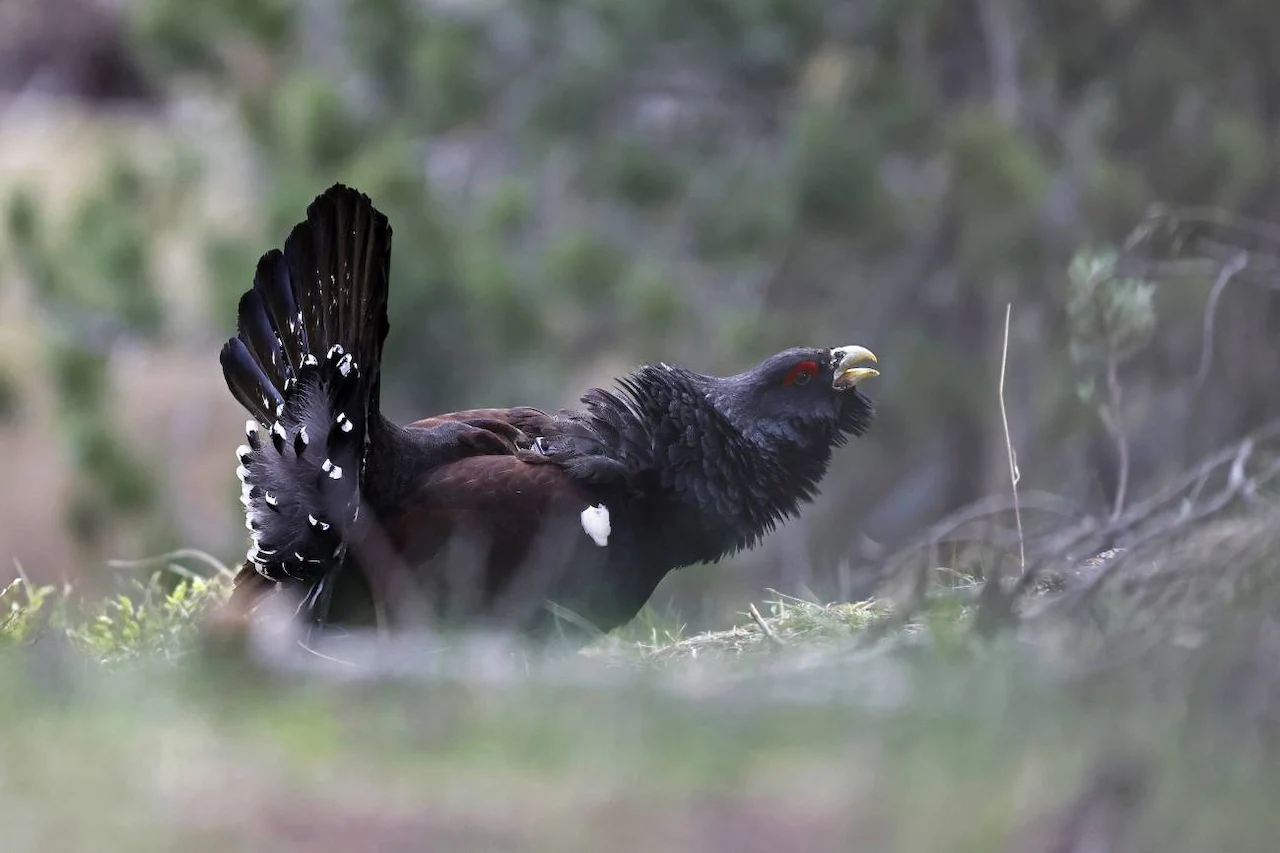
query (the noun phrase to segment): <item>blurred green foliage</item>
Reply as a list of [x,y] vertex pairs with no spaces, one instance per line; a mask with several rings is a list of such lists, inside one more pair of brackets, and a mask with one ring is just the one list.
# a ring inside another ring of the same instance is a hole
[[1139,278],[1118,276],[1115,271],[1117,256],[1115,249],[1106,249],[1095,252],[1084,250],[1078,253],[1070,265],[1067,309],[1071,332],[1069,353],[1074,364],[1080,368],[1081,384],[1078,391],[1084,399],[1092,399],[1097,379],[1112,361],[1117,366],[1127,362],[1151,340],[1157,321],[1153,302],[1155,285]]
[[[213,238],[208,249],[225,318],[256,254],[279,239],[322,184],[340,179],[362,186],[390,213],[397,232],[393,310],[400,331],[389,339],[388,371],[401,399],[419,409],[557,395],[561,376],[604,338],[642,358],[698,357],[709,367],[741,362],[753,338],[793,314],[815,337],[859,327],[859,311],[818,301],[840,285],[874,303],[884,302],[851,272],[896,264],[903,247],[926,239],[925,254],[961,277],[952,302],[992,303],[1063,280],[1068,248],[1091,239],[1118,241],[1151,199],[1221,200],[1248,206],[1271,179],[1264,106],[1238,92],[1238,75],[1219,48],[1244,19],[1170,16],[1153,0],[1121,4],[1002,3],[1019,43],[1002,45],[969,4],[883,3],[854,8],[826,0],[631,4],[606,0],[531,0],[459,6],[398,0],[324,4],[211,0],[193,14],[181,0],[141,0],[132,13],[137,46],[159,76],[210,85],[237,104],[261,165],[264,221],[239,247]],[[716,307],[736,302],[755,334],[712,338],[729,351],[712,352],[667,334],[675,315],[687,312],[692,329],[722,326]],[[1015,52],[1015,111],[996,107],[990,62],[1002,49]],[[770,291],[739,301],[733,291],[765,276],[784,252],[801,259],[786,269],[787,300]],[[1170,132],[1190,109],[1206,132]],[[944,334],[943,361],[974,342]],[[448,163],[444,180],[431,179],[433,155]],[[896,289],[920,289],[922,284],[900,277]],[[898,406],[928,406],[923,394]]]
[[158,502],[152,472],[138,457],[139,449],[121,437],[112,400],[109,364],[116,347],[129,338],[153,339],[162,332],[164,317],[152,276],[155,244],[150,238],[144,178],[125,156],[113,160],[100,185],[86,190],[64,226],[53,229],[35,198],[20,191],[9,200],[6,221],[10,250],[19,268],[31,282],[39,308],[45,360],[55,397],[55,423],[76,479],[66,521],[76,540],[85,545],[97,544],[114,523],[124,518],[162,538],[165,524]]
[[[859,339],[888,357],[877,387],[879,452],[841,460],[824,492],[838,512],[814,521],[832,541],[815,550],[841,554],[858,535],[846,519],[864,517],[877,542],[899,541],[948,511],[985,493],[1002,454],[992,453],[994,362],[1005,303],[1016,304],[1011,383],[1009,402],[1024,456],[1053,487],[1088,495],[1096,466],[1079,464],[1102,429],[1080,398],[1084,325],[1082,286],[1068,271],[1078,246],[1118,245],[1150,203],[1222,205],[1263,218],[1280,216],[1276,126],[1280,126],[1280,26],[1268,0],[1234,0],[1214,12],[1159,0],[1009,0],[938,2],[520,0],[486,2],[226,0],[138,0],[125,6],[134,50],[163,89],[190,108],[230,107],[235,149],[248,152],[252,216],[199,235],[210,281],[208,335],[225,336],[258,255],[280,242],[314,195],[335,180],[359,186],[389,215],[396,231],[384,399],[397,417],[468,405],[563,403],[598,366],[659,359],[727,373],[784,346]],[[161,181],[117,167],[58,235],[50,233],[38,198],[13,200],[8,222],[26,269],[63,316],[104,316],[131,335],[166,335],[165,318],[147,278],[157,252],[144,211],[214,170],[225,140],[204,139],[203,153]],[[1130,294],[1160,313],[1160,347],[1129,360],[1125,381],[1163,391],[1184,381],[1194,353],[1203,288]],[[140,507],[146,490],[103,437],[75,436],[77,417],[64,428],[90,469],[92,503]],[[1189,427],[1181,441],[1199,449],[1229,440],[1279,408],[1222,381],[1213,390],[1214,424]],[[1277,348],[1280,313],[1231,343],[1258,351]],[[1184,452],[1152,447],[1147,469],[1137,452],[1135,480]],[[1096,292],[1115,306],[1133,302],[1112,284]]]
[[21,576],[0,591],[0,649],[29,645],[51,636],[65,640],[94,662],[113,664],[177,659],[190,653],[204,623],[203,618],[226,597],[229,587],[224,576],[205,578],[189,575],[178,577],[157,571],[143,579],[135,579],[127,584],[128,591],[103,598],[78,598],[70,588],[35,584]]

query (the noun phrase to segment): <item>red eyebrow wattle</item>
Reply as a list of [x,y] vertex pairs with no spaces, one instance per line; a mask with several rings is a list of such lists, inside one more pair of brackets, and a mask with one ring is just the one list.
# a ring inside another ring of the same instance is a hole
[[812,375],[816,374],[819,368],[817,363],[813,361],[803,361],[792,367],[786,376],[783,382],[783,386],[791,385],[799,374],[804,373]]

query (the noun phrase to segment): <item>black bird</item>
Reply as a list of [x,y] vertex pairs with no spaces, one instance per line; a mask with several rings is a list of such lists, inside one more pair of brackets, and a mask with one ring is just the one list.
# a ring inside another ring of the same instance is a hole
[[246,519],[254,543],[236,581],[232,604],[247,610],[278,591],[297,596],[299,617],[311,625],[403,624],[414,617],[441,620],[447,625],[512,629],[533,639],[566,632],[581,640],[630,621],[668,571],[748,549],[814,496],[834,448],[869,428],[874,406],[855,385],[877,374],[873,353],[860,346],[791,348],[742,373],[722,379],[663,364],[638,368],[613,390],[591,389],[581,398],[583,410],[552,413],[529,407],[468,410],[397,426],[380,414],[379,373],[387,316],[391,229],[387,219],[360,192],[337,184],[316,199],[280,249],[264,254],[238,309],[238,334],[223,347],[220,361],[228,388],[250,415],[247,444],[238,449]]

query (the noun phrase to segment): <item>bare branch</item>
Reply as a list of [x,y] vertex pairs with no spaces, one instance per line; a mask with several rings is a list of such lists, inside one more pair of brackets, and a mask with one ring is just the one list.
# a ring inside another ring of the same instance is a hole
[[[1254,492],[1261,483],[1246,476],[1246,466],[1256,446],[1254,438],[1246,438],[1235,447],[1226,486],[1209,501],[1194,512],[1180,514],[1169,521],[1137,536],[1124,551],[1116,555],[1097,576],[1084,587],[1063,601],[1069,611],[1077,611],[1088,602],[1127,561],[1130,556],[1140,547],[1171,536],[1194,524],[1222,511],[1243,495]],[[1273,464],[1267,468],[1265,473],[1268,480],[1280,474],[1280,464]]]
[[1154,208],[1148,216],[1131,234],[1125,244],[1125,251],[1130,252],[1142,248],[1170,257],[1183,254],[1184,248],[1202,252],[1205,241],[1212,241],[1256,254],[1280,255],[1280,227],[1217,208],[1207,207],[1172,208],[1159,206]]
[[1246,251],[1240,251],[1237,255],[1221,267],[1206,304],[1203,320],[1202,345],[1200,362],[1193,385],[1195,389],[1199,390],[1207,379],[1212,361],[1215,323],[1218,303],[1224,291],[1235,275],[1248,266],[1250,254]]

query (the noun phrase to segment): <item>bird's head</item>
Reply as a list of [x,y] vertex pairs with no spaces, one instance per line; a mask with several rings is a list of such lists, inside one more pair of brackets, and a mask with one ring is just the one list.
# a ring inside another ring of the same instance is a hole
[[746,436],[754,441],[800,452],[825,450],[842,443],[850,435],[861,435],[868,427],[874,413],[872,402],[857,386],[880,373],[868,365],[877,363],[877,357],[863,346],[845,345],[828,348],[792,348],[771,356],[748,371],[713,381],[707,393],[715,406]]

